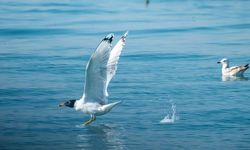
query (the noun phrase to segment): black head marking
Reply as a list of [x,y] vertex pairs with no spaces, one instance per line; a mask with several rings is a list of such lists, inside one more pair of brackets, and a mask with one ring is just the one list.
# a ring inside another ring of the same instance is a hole
[[77,100],[70,100],[68,101],[67,101],[63,104],[68,107],[73,108],[76,101]]

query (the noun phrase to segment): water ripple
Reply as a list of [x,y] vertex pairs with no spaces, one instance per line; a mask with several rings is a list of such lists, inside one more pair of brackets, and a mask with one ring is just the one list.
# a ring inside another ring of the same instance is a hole
[[69,29],[53,28],[37,28],[31,29],[33,28],[25,29],[20,29],[14,28],[16,29],[5,28],[7,29],[0,29],[0,36],[25,36],[23,35],[28,36],[26,35],[33,36],[37,36],[52,35],[56,35],[69,34],[73,32],[73,31]]

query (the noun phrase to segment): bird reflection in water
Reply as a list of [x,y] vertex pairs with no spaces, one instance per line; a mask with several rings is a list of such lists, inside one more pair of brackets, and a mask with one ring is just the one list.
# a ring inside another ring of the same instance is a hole
[[79,144],[76,146],[80,149],[103,149],[118,150],[122,150],[126,149],[121,138],[122,138],[122,133],[121,135],[122,128],[118,127],[114,127],[109,125],[103,124],[102,125],[94,126],[89,126],[85,128],[84,129],[85,132],[77,136],[78,142]]
[[150,0],[145,0],[146,7],[148,7],[148,6],[150,2]]
[[230,76],[226,76],[222,75],[222,81],[246,81],[250,79],[248,77],[240,76],[242,77]]

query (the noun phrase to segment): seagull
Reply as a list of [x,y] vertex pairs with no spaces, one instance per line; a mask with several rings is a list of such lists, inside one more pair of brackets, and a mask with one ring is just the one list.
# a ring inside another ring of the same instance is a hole
[[249,64],[238,66],[229,67],[229,60],[227,58],[223,58],[223,59],[217,62],[218,63],[222,64],[222,75],[225,76],[231,76],[242,77],[245,71],[249,68]]
[[117,66],[121,52],[125,44],[125,41],[128,34],[128,30],[119,40],[116,45],[112,48],[111,44],[113,40],[114,34],[112,33],[107,35],[100,43],[90,58],[86,66],[85,81],[83,96],[78,100],[73,99],[59,104],[59,107],[67,106],[68,107],[73,108],[77,111],[82,111],[85,113],[90,115],[90,119],[82,124],[84,125],[88,125],[96,120],[96,116],[100,116],[105,114],[109,112],[113,108],[117,105],[121,103],[121,101],[114,102],[109,104],[107,99],[108,95],[107,89],[109,84],[111,80],[115,74],[117,69]]

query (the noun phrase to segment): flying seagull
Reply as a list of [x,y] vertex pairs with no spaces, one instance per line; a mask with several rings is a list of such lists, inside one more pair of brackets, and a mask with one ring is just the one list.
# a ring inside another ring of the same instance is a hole
[[112,49],[112,45],[111,45],[114,35],[112,33],[106,36],[100,43],[90,58],[88,62],[86,67],[85,80],[84,92],[82,98],[78,100],[70,100],[59,104],[59,107],[66,106],[71,108],[75,108],[75,110],[79,110],[85,113],[90,115],[90,119],[82,124],[87,125],[96,120],[96,116],[104,115],[109,112],[112,108],[121,103],[121,101],[110,103],[108,103],[108,94],[107,90],[109,83],[115,74],[116,73],[118,61],[126,39],[128,32],[126,32]]
[[218,62],[216,62],[222,64],[222,75],[225,76],[231,76],[242,77],[244,72],[249,68],[249,64],[238,66],[229,67],[229,60],[226,58],[224,58]]

